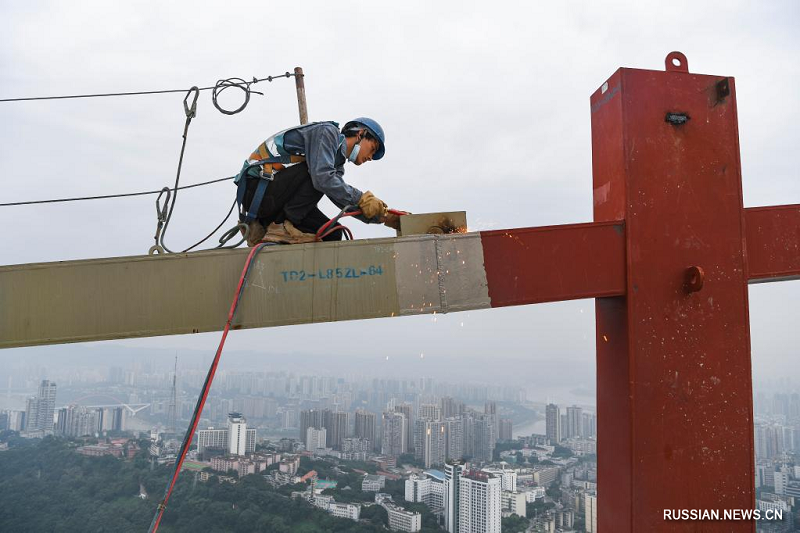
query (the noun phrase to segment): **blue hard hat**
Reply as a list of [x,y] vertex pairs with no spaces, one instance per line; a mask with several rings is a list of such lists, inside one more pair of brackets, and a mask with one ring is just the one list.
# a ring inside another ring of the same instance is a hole
[[383,128],[373,119],[365,117],[360,117],[347,122],[341,131],[345,131],[357,127],[365,127],[379,142],[378,148],[372,158],[374,160],[379,160],[385,155],[385,134]]

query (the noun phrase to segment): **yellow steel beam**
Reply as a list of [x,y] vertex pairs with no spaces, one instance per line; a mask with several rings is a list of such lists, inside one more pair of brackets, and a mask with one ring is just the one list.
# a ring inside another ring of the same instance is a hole
[[[21,265],[0,267],[0,348],[215,331],[222,330],[248,249],[154,256],[142,256]],[[490,307],[480,233],[435,236],[431,235],[346,242],[268,247],[256,258],[233,327],[237,329],[475,309]]]

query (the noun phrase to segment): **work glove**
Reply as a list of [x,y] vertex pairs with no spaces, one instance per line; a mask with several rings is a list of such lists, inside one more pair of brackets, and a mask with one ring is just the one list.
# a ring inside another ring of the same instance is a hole
[[391,228],[399,231],[400,227],[400,216],[396,214],[392,213],[387,213],[383,220],[384,225]]
[[373,219],[377,217],[384,217],[387,213],[387,205],[382,201],[376,197],[370,191],[366,191],[362,195],[358,202],[358,205],[362,212],[363,216],[369,219]]

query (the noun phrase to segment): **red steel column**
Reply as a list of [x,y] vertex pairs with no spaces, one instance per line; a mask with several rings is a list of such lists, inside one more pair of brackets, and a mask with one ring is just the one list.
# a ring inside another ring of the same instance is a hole
[[744,249],[743,210],[734,81],[729,77],[689,74],[685,56],[674,52],[667,57],[667,71],[619,69],[591,98],[595,221],[625,220],[627,277],[626,297],[597,298],[598,492],[598,528],[603,533],[658,531],[755,531],[754,523],[741,521],[666,521],[664,510],[697,509],[703,510],[752,509],[754,505],[754,452],[747,277]]

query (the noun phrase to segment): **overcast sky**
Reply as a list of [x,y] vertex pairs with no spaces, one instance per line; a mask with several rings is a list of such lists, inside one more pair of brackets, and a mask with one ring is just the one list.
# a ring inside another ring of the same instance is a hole
[[[387,156],[381,161],[347,169],[346,180],[363,190],[369,189],[393,207],[419,212],[465,210],[472,230],[592,221],[589,95],[620,66],[663,70],[666,53],[678,49],[687,55],[690,71],[736,77],[745,205],[800,203],[797,151],[800,141],[800,38],[800,2],[727,2],[560,2],[247,2],[3,2],[0,6],[0,98],[212,86],[218,78],[274,75],[304,67],[310,119],[344,121],[362,114],[377,119],[387,131]],[[0,104],[0,202],[157,189],[173,184],[184,120],[181,94]],[[340,353],[355,349],[380,356],[410,357],[463,354],[465,363],[478,364],[501,352],[535,369],[539,359],[563,358],[566,366],[594,366],[593,301],[582,301],[432,317],[420,317],[233,332],[228,348]],[[4,235],[0,263],[9,264],[143,254],[150,248],[155,227],[154,196],[133,199],[0,209],[0,222]],[[281,79],[255,86],[266,96],[254,95],[245,112],[224,116],[212,107],[209,91],[202,93],[189,135],[181,183],[187,184],[232,175],[255,146],[273,132],[298,123],[293,80]],[[750,287],[754,370],[777,375],[786,364],[795,372],[800,338],[795,322],[800,308],[800,281]],[[190,244],[214,227],[233,201],[234,187],[226,183],[180,193],[167,242],[176,248]],[[214,350],[217,333],[192,336],[121,341],[103,345]],[[0,351],[0,359],[58,353],[59,347]],[[352,223],[357,238],[392,235],[389,229]],[[223,103],[236,108],[239,96],[232,93]]]

